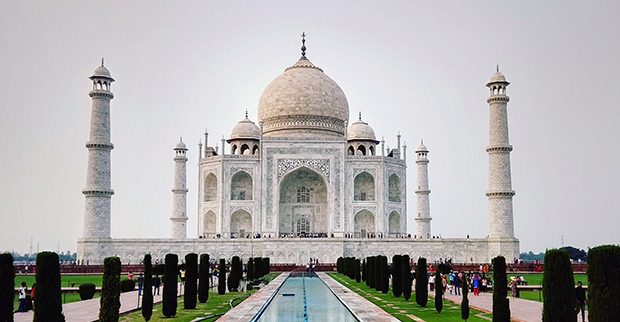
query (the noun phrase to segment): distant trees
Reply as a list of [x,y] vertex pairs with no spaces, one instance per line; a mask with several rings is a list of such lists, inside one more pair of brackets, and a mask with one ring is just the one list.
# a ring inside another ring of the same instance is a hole
[[150,254],[146,254],[143,259],[144,267],[144,273],[142,303],[141,313],[146,322],[151,319],[153,310],[153,278],[152,259]]
[[209,254],[201,254],[200,258],[199,275],[198,295],[198,299],[200,303],[206,303],[208,300],[210,284],[210,278],[209,267],[210,269]]
[[[104,259],[102,291],[101,294],[100,304],[99,321],[114,322],[119,320],[120,300],[120,285],[121,263],[120,259],[117,257],[108,257]],[[37,287],[36,292],[37,300],[34,302],[37,303],[45,300],[39,297],[41,294],[41,286],[37,278]],[[57,298],[60,306],[60,294]],[[60,274],[58,274],[59,284],[60,289]],[[35,308],[35,315],[37,311],[37,308]],[[49,321],[51,320],[44,319],[44,321]]]
[[164,316],[169,318],[175,316],[177,308],[178,270],[178,256],[175,254],[167,254],[165,257],[165,269],[163,281],[164,287],[163,291],[162,306],[162,312]]
[[604,321],[620,321],[620,292],[617,291],[620,289],[620,247],[616,245],[603,245],[597,247],[591,248],[588,253],[588,298],[589,302],[588,307],[588,319],[593,322]]
[[492,259],[494,287],[493,288],[493,322],[510,322],[510,314],[509,301],[507,297],[507,284],[506,265],[506,261],[503,256],[499,256]]
[[416,303],[422,307],[426,307],[428,300],[428,284],[427,265],[426,258],[420,257],[417,262],[416,275],[415,295],[416,299]]
[[465,321],[469,319],[470,311],[468,297],[468,290],[469,290],[467,282],[467,278],[466,274],[463,274],[461,283],[462,289],[462,300],[460,308],[461,310],[461,318]]
[[13,314],[13,306],[15,299],[15,295],[14,290],[15,286],[14,281],[15,275],[14,271],[13,256],[9,253],[2,253],[0,256],[0,322],[10,322],[14,321]]
[[574,278],[569,256],[565,250],[551,249],[546,252],[544,261],[545,267],[543,277],[543,298],[545,299],[543,303],[543,315],[542,320],[546,322],[559,321],[574,322],[578,321],[575,312],[575,305],[576,301],[574,283]]
[[225,259],[221,258],[219,264],[218,286],[218,294],[223,296],[226,292],[226,264]]
[[185,256],[186,271],[184,287],[184,309],[195,309],[197,302],[197,290],[198,268],[198,255],[195,253],[190,253]]

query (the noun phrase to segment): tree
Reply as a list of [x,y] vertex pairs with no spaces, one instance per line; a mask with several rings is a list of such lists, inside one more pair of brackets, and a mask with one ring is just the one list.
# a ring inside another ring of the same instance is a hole
[[378,256],[375,256],[375,273],[374,271],[375,277],[375,290],[380,291],[382,291],[383,287],[382,285],[383,279],[383,275],[382,268],[383,268],[382,264],[382,260],[380,255],[376,255]]
[[545,266],[543,278],[543,297],[545,300],[543,303],[543,322],[549,322],[556,321],[577,322],[577,317],[575,314],[575,305],[576,301],[574,283],[574,277],[568,253],[564,250],[552,249],[546,252],[544,260]]
[[470,310],[469,306],[468,295],[468,291],[467,278],[466,274],[463,274],[462,280],[461,282],[462,288],[462,292],[461,313],[461,318],[465,321],[469,319]]
[[367,285],[367,260],[365,259],[363,259],[361,265],[361,280],[365,282]]
[[[120,300],[120,285],[121,263],[120,259],[117,257],[108,257],[104,259],[103,278],[100,305],[99,321],[103,321],[110,322],[119,320]],[[37,299],[35,303],[42,301],[43,299],[38,298],[40,293],[40,285],[37,280],[37,286],[36,293]]]
[[13,306],[15,298],[14,287],[15,289],[15,281],[14,283],[15,276],[13,260],[13,256],[9,253],[2,253],[0,256],[0,322],[14,322],[13,310]]
[[392,258],[392,292],[395,297],[399,297],[403,294],[402,275],[402,268],[401,261],[402,255],[394,255]]
[[588,253],[588,301],[588,319],[593,322],[602,321],[620,321],[620,293],[617,292],[620,287],[620,247],[615,245],[604,245],[590,249]]
[[355,279],[358,284],[361,280],[361,268],[360,259],[355,259],[354,265],[355,273]]
[[399,270],[400,268],[401,283],[401,287],[403,295],[407,302],[411,296],[412,286],[412,278],[411,273],[410,260],[409,255],[402,255],[400,261],[400,265]]
[[251,256],[248,260],[247,267],[247,279],[248,283],[252,282],[254,279],[254,262],[252,257]]
[[178,256],[175,254],[167,254],[165,257],[165,270],[164,274],[163,285],[162,312],[164,316],[169,318],[175,316],[177,308],[178,270]]
[[504,256],[499,256],[492,259],[494,285],[493,290],[493,322],[510,322],[510,312],[509,301],[507,297],[507,286],[506,263]]
[[374,276],[374,257],[370,256],[371,257],[367,257],[367,274],[366,283],[370,288],[374,288],[374,283],[375,279]]
[[426,307],[428,302],[428,285],[427,264],[425,258],[420,257],[417,262],[416,273],[416,280],[415,291],[416,303],[422,307]]
[[210,277],[209,270],[210,267],[209,256],[208,254],[201,254],[200,258],[199,275],[198,298],[200,303],[204,303],[208,302]]
[[37,299],[35,302],[34,322],[55,322],[66,321],[62,311],[61,294],[60,275],[59,258],[57,254],[53,252],[42,252],[37,254],[36,265],[36,295]]
[[186,273],[184,287],[184,309],[195,309],[197,302],[197,290],[198,268],[198,255],[195,253],[190,253],[185,256],[186,269]]
[[440,270],[438,268],[435,273],[435,278],[436,282],[435,287],[435,308],[438,313],[442,313],[441,312],[443,308],[443,286],[441,274]]
[[241,277],[242,277],[242,264],[239,257],[237,256],[233,256],[232,258],[231,265],[231,269],[228,278],[228,290],[231,291],[238,291],[239,286]]
[[218,294],[223,296],[226,292],[226,263],[224,258],[220,259],[219,267],[218,284]]
[[385,256],[381,256],[382,260],[382,287],[381,292],[386,295],[389,291],[389,286],[390,272],[388,264],[387,257]]
[[143,261],[144,265],[144,274],[142,302],[142,315],[145,321],[149,321],[152,316],[153,306],[153,280],[152,259],[150,254],[146,254]]

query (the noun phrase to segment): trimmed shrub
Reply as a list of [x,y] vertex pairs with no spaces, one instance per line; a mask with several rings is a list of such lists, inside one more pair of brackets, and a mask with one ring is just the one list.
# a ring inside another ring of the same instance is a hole
[[95,284],[89,283],[84,283],[86,284],[81,284],[79,287],[79,292],[80,300],[88,300],[93,298],[96,292],[96,288]]
[[409,255],[402,255],[399,261],[400,267],[399,266],[400,271],[401,285],[402,293],[406,301],[410,300],[412,289],[412,278],[411,273],[410,260]]
[[247,276],[248,286],[254,279],[254,266],[253,259],[251,256],[248,260],[246,268],[247,268]]
[[620,293],[617,292],[620,287],[620,247],[615,245],[604,245],[593,248],[588,251],[588,302],[588,319],[593,322],[602,321],[620,321]]
[[165,265],[163,264],[158,264],[153,266],[153,275],[160,276],[164,275],[165,273]]
[[465,321],[469,319],[470,310],[469,306],[468,295],[468,289],[467,278],[466,274],[463,274],[463,277],[461,282],[462,284],[462,300],[460,308],[461,310],[461,318]]
[[342,274],[343,274],[344,270],[343,269],[343,263],[344,259],[342,257],[338,257],[336,264],[337,272],[337,273]]
[[392,292],[395,297],[400,297],[403,292],[402,286],[403,288],[402,281],[402,266],[401,261],[402,255],[394,255],[392,259],[392,265],[391,269],[392,275]]
[[355,259],[355,266],[354,264],[355,270],[355,279],[358,284],[361,280],[361,266],[360,261],[359,259]]
[[388,294],[389,290],[390,270],[388,265],[388,261],[386,256],[381,256],[382,260],[382,288],[381,290],[383,294]]
[[442,313],[441,312],[443,308],[443,286],[441,274],[440,270],[438,269],[435,273],[435,278],[436,282],[435,287],[435,308],[438,313]]
[[135,290],[136,282],[135,280],[134,280],[125,279],[120,281],[120,287],[121,293],[123,293],[133,291]]
[[576,295],[575,297],[574,278],[573,273],[569,257],[567,252],[563,250],[552,249],[546,251],[544,261],[543,290],[543,297],[545,300],[543,303],[543,321],[548,322],[557,321],[576,322],[577,318],[575,311]]
[[254,258],[254,279],[258,279],[262,277],[264,275],[261,270],[263,269],[263,258],[261,257],[258,257]]
[[362,259],[361,266],[361,281],[362,281],[366,282],[367,278],[367,274],[366,267],[367,269],[366,259]]
[[218,294],[223,296],[226,292],[226,263],[224,259],[220,259],[219,265],[218,286]]
[[2,253],[0,256],[0,321],[4,322],[13,321],[13,306],[15,299],[15,292],[14,294],[15,284],[14,280],[15,278],[13,259],[11,253]]
[[144,274],[142,304],[141,312],[143,317],[145,321],[149,321],[152,316],[153,308],[153,273],[151,256],[150,254],[146,254],[143,261],[144,265]]
[[510,312],[509,301],[507,297],[507,286],[506,263],[504,256],[499,256],[492,259],[494,287],[493,288],[493,322],[510,322]]
[[169,318],[175,316],[177,311],[178,267],[178,256],[175,254],[167,254],[165,257],[165,270],[163,280],[162,308],[162,312],[164,316]]
[[210,284],[210,275],[209,271],[210,267],[209,254],[201,254],[200,258],[199,275],[198,295],[198,299],[200,303],[206,303],[208,300]]
[[[99,320],[108,322],[113,321],[119,321],[120,299],[120,285],[121,263],[120,259],[117,257],[108,257],[104,259],[103,279],[100,303],[100,307]],[[39,297],[40,287],[37,280],[37,285],[36,296]],[[34,303],[39,303],[42,299],[38,298]]]
[[270,272],[270,259],[268,256],[266,259],[265,257],[264,264],[265,264],[264,275],[269,274]]
[[428,302],[428,282],[427,267],[427,263],[425,258],[420,257],[417,262],[416,275],[415,295],[416,299],[416,303],[422,307],[426,307]]
[[35,302],[34,322],[55,322],[66,321],[62,312],[59,257],[55,252],[41,252],[37,254],[36,265],[36,295],[37,299]]
[[239,257],[237,256],[233,256],[232,258],[231,265],[231,269],[228,278],[228,290],[231,291],[238,291],[239,286],[242,275],[242,264]]
[[190,253],[185,256],[186,271],[184,287],[184,309],[195,309],[197,302],[197,290],[198,268],[198,255],[195,253]]

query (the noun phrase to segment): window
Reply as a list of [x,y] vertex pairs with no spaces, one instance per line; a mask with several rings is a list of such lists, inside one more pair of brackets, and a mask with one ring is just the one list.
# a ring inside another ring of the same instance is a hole
[[304,216],[303,216],[297,220],[297,232],[302,233],[310,232],[310,223],[308,219]]
[[301,187],[297,189],[297,202],[300,203],[309,203],[311,200],[311,190],[306,187]]

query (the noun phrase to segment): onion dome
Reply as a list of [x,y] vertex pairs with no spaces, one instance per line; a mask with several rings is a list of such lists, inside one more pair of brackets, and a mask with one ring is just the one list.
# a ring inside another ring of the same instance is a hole
[[347,132],[347,140],[350,141],[356,140],[359,141],[372,141],[376,143],[380,143],[376,139],[375,133],[371,126],[369,126],[367,122],[362,121],[361,116],[361,112],[358,120],[350,125]]
[[101,65],[96,68],[91,77],[90,75],[90,79],[97,78],[106,78],[111,80],[114,81],[114,80],[111,76],[111,74],[109,70],[104,66],[104,62],[102,57],[102,60]]
[[428,151],[427,147],[423,144],[423,140],[421,140],[421,142],[416,151],[417,152],[428,152]]
[[302,57],[293,65],[285,69],[284,73],[275,78],[266,88],[260,97],[258,114],[259,120],[263,125],[263,135],[272,137],[301,136],[307,135],[312,136],[332,136],[343,137],[346,131],[345,124],[349,116],[349,107],[345,94],[336,82],[324,73],[322,69],[311,63],[305,56],[305,37],[302,49]]
[[242,120],[234,127],[232,131],[230,140],[241,139],[260,140],[260,130],[258,126],[253,122],[249,119],[246,111],[246,117]]
[[489,86],[489,84],[498,83],[502,83],[509,84],[509,82],[507,82],[505,75],[499,71],[499,66],[496,67],[496,71],[491,77],[489,83],[487,83],[487,86]]
[[187,150],[186,146],[183,142],[181,137],[180,140],[176,145],[174,149],[175,150]]

